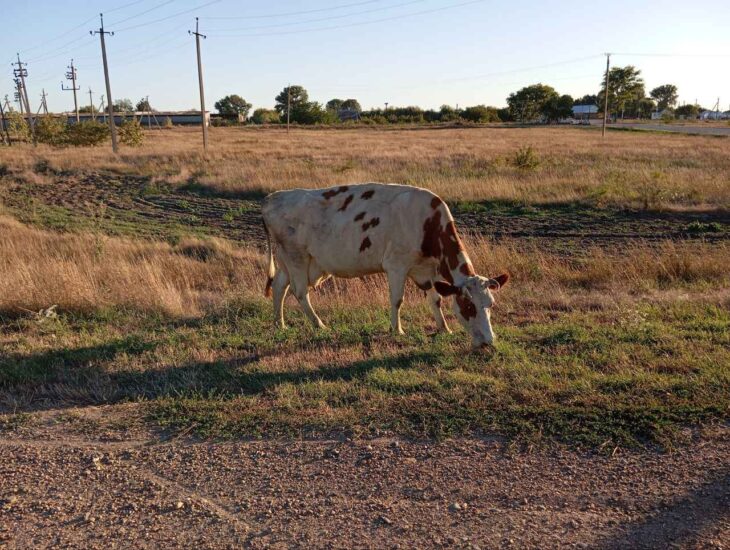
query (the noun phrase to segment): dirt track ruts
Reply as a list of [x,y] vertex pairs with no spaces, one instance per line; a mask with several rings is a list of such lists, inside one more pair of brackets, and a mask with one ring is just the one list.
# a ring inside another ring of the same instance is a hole
[[[151,185],[148,178],[91,174],[83,177],[59,175],[53,184],[39,184],[19,183],[5,188],[3,199],[7,205],[22,210],[30,200],[61,207],[86,216],[121,216],[136,223],[141,234],[155,232],[145,227],[145,221],[150,222],[149,227],[174,225],[221,236],[243,242],[262,244],[264,237],[258,206],[263,195],[221,196],[199,187],[172,189],[159,189]],[[516,239],[539,242],[541,246],[560,251],[580,250],[588,246],[604,246],[636,240],[653,241],[669,239],[681,240],[695,238],[712,241],[730,240],[730,213],[722,211],[676,212],[601,209],[572,205],[548,205],[513,207],[485,206],[481,211],[460,211],[458,207],[454,209],[455,218],[462,231],[485,235],[495,239]],[[712,224],[721,229],[710,232],[694,233],[689,229],[691,223]]]
[[458,439],[436,444],[389,440],[201,443],[181,442],[150,444],[94,441],[70,438],[45,440],[3,439],[0,443],[0,542],[11,548],[49,547],[88,548],[130,547],[271,548],[388,548],[437,547],[472,548],[726,548],[730,535],[730,433],[725,426],[696,445],[667,454],[620,452],[602,455],[557,449],[518,453],[499,440]]

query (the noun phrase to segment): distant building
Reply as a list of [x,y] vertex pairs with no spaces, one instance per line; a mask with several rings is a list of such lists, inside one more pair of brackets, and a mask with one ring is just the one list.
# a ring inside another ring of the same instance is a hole
[[664,109],[660,111],[652,111],[651,114],[651,120],[661,120],[665,115],[673,118],[674,117],[674,113],[672,110],[668,109]]
[[360,112],[354,109],[339,109],[337,113],[338,118],[341,122],[350,121],[356,121],[360,120],[361,116],[360,117]]
[[[199,111],[153,111],[151,112],[141,111],[136,112],[122,113],[115,113],[114,118],[115,124],[120,124],[124,119],[136,118],[144,126],[163,126],[169,117],[173,125],[200,125],[202,120],[201,115]],[[80,121],[88,121],[94,119],[106,123],[108,114],[104,113],[79,113]],[[75,113],[64,113],[69,124],[76,123]],[[207,124],[210,125],[210,112],[206,111],[205,116]]]
[[574,105],[572,108],[573,118],[580,120],[586,120],[594,118],[599,118],[599,111],[597,105]]
[[705,110],[698,115],[701,120],[726,120],[730,119],[730,111],[725,112]]

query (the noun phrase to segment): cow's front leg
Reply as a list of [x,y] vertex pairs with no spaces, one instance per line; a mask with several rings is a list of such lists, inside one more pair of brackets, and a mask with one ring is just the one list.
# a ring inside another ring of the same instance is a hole
[[452,333],[446,322],[441,308],[442,298],[434,288],[430,288],[427,292],[430,305],[435,319],[437,331],[448,333]]
[[390,292],[391,312],[391,328],[394,333],[402,335],[404,332],[401,326],[399,312],[403,300],[406,277],[406,273],[399,270],[387,271]]

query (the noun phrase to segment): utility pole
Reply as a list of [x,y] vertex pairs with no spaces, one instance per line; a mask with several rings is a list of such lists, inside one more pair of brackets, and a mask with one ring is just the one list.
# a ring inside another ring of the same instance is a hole
[[91,88],[89,87],[88,91],[90,100],[90,109],[92,120],[95,121],[95,116],[93,98],[93,93]]
[[291,84],[288,84],[287,89],[287,134],[289,133],[290,125],[290,114],[291,92]]
[[33,144],[36,145],[37,143],[35,132],[35,126],[30,107],[25,80],[27,74],[26,64],[21,62],[18,53],[17,56],[17,69],[14,69],[15,76],[20,79],[19,91],[21,96],[21,106],[23,101],[25,102],[25,106],[32,137]]
[[151,130],[151,106],[149,103],[149,96],[146,96],[147,111],[148,123],[148,130]]
[[[8,146],[12,145],[12,143],[9,132],[5,115],[5,110],[2,103],[0,103],[0,124],[2,124],[2,129],[4,132],[5,138],[4,136],[3,141],[7,140]],[[8,99],[6,94],[5,99],[5,105],[8,105]]]
[[63,81],[61,84],[61,90],[66,91],[72,90],[73,92],[75,113],[77,123],[80,122],[79,112],[76,92],[81,89],[76,85],[76,70],[73,63],[73,59],[71,59],[69,70],[66,74],[66,79],[72,81],[72,87],[68,88],[64,86]]
[[199,34],[199,20],[196,16],[196,26],[194,32],[188,31],[189,35],[194,35],[196,40],[197,63],[199,82],[199,91],[201,108],[201,112],[203,136],[204,151],[207,152],[208,146],[208,128],[206,115],[204,91],[202,67],[200,41],[200,37],[207,38],[206,35]]
[[118,152],[117,138],[116,129],[114,121],[113,103],[112,98],[106,52],[105,43],[105,34],[109,34],[113,36],[113,32],[104,31],[103,18],[103,14],[100,13],[100,29],[97,31],[90,31],[90,34],[99,34],[100,38],[103,62],[108,110],[110,131],[111,131],[112,148],[114,153]]
[[39,113],[41,108],[46,116],[49,114],[46,99],[47,95],[44,88],[42,89],[41,100],[41,105],[39,111]]
[[602,137],[605,137],[606,128],[608,111],[609,93],[609,77],[610,57],[611,53],[605,53],[607,59],[606,64],[605,86],[604,95],[604,113],[602,129]]

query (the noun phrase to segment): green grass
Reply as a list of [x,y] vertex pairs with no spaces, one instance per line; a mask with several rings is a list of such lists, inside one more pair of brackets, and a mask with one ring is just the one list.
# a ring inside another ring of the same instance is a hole
[[629,309],[553,312],[530,323],[515,325],[495,316],[495,327],[500,337],[495,353],[469,353],[465,334],[426,336],[422,325],[428,322],[425,307],[417,306],[405,309],[406,336],[393,338],[387,333],[387,312],[371,308],[320,308],[331,329],[313,332],[296,308],[290,308],[291,329],[277,332],[272,329],[268,302],[244,300],[206,318],[183,321],[118,309],[85,316],[61,314],[56,320],[4,319],[0,330],[18,335],[0,359],[0,397],[12,396],[26,407],[138,402],[150,423],[174,431],[183,431],[214,438],[335,435],[345,433],[365,435],[397,434],[412,437],[445,437],[466,434],[500,434],[518,441],[543,442],[556,441],[592,448],[652,445],[670,446],[679,427],[715,419],[728,419],[730,404],[730,312],[716,305],[689,302],[655,305],[641,303]]

